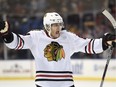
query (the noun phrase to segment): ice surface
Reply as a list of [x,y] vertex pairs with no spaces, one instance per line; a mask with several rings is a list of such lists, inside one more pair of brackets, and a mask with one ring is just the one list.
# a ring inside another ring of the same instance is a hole
[[[0,81],[0,87],[35,87],[34,81],[32,80],[15,80],[17,81],[11,80],[12,81],[8,80],[3,80],[5,81]],[[78,87],[100,87],[100,81],[75,81],[75,86]],[[103,85],[103,87],[116,87],[116,82],[109,82],[105,81]]]

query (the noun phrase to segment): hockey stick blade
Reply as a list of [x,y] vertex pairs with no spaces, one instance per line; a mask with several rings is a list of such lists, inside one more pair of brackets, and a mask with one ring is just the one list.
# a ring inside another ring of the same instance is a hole
[[116,28],[116,22],[112,15],[106,10],[105,9],[102,13],[106,16],[113,26],[115,30]]

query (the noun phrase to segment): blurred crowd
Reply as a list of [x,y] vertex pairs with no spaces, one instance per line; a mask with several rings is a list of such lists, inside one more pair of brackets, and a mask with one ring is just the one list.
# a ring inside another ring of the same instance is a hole
[[[7,19],[10,25],[10,30],[16,33],[25,35],[25,34],[31,30],[35,30],[36,29],[40,30],[43,29],[43,23],[42,25],[43,19],[43,15],[47,12],[54,11],[59,13],[64,19],[65,29],[78,35],[81,37],[86,38],[98,38],[102,37],[104,33],[108,32],[115,33],[115,32],[110,22],[104,16],[101,12],[106,8],[107,8],[112,15],[116,18],[116,0],[0,0],[0,20],[4,20]],[[15,51],[7,48],[5,47],[1,39],[0,40],[0,59],[6,59],[5,56],[8,59],[33,59],[33,57],[30,52],[29,50],[19,50]],[[99,54],[96,54],[91,55],[80,53],[75,53],[73,56],[72,54],[72,58],[99,58],[97,59],[106,58],[106,54],[105,52],[98,55]],[[116,52],[114,49],[113,53],[112,58],[115,58],[116,56]]]

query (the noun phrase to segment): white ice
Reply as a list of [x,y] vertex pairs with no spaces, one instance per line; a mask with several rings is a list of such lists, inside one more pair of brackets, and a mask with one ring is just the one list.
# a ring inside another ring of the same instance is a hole
[[[5,81],[0,81],[0,87],[35,87],[34,81],[32,80],[21,80],[13,81],[15,80],[12,81],[8,80],[10,81],[6,80],[7,81],[3,80]],[[78,87],[100,87],[100,81],[75,81],[75,86]],[[109,82],[105,81],[103,85],[103,87],[116,87],[116,82]]]

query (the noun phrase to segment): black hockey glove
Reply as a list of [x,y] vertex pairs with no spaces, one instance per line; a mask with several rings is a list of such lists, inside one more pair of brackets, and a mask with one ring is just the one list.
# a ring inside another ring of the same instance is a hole
[[8,23],[5,21],[0,21],[0,36],[3,36],[8,34]]
[[9,27],[7,21],[0,21],[0,37],[2,37],[4,42],[9,43],[13,41],[13,35],[10,31],[9,33]]
[[108,33],[106,33],[105,35],[104,33],[102,45],[103,45],[103,50],[105,50],[110,46],[116,47],[116,35]]

